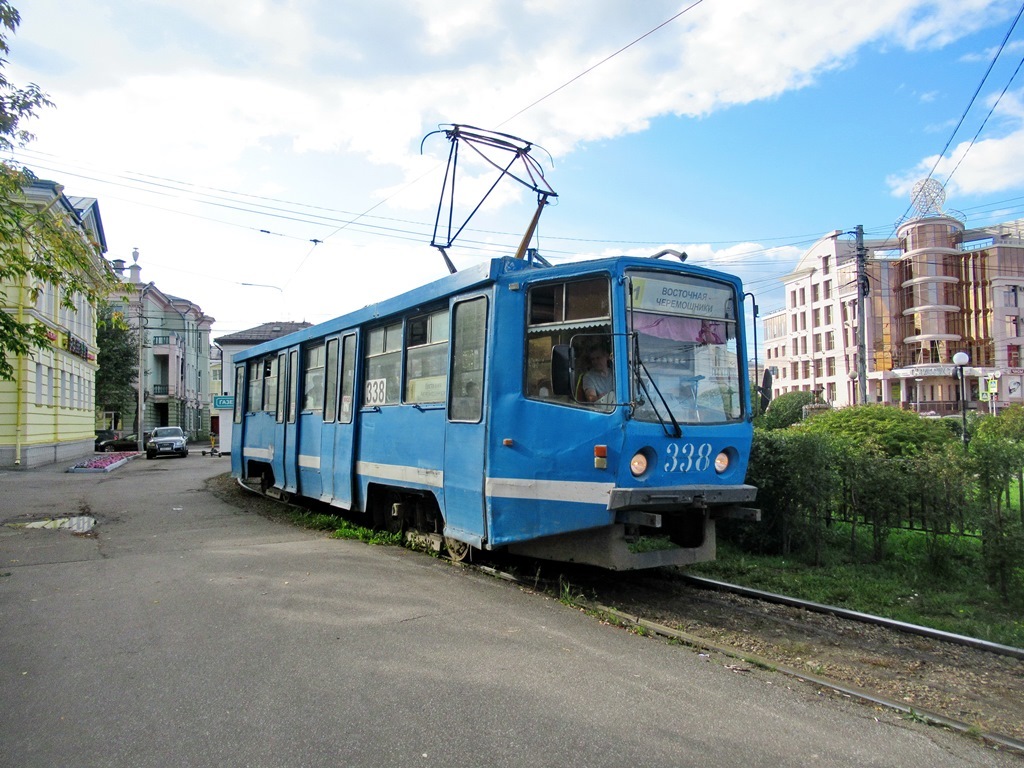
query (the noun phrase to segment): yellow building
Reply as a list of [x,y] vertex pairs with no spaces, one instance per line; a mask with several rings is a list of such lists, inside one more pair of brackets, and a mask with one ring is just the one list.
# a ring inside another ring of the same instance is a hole
[[[95,450],[96,308],[82,296],[73,297],[77,312],[62,307],[56,288],[27,277],[20,284],[0,283],[0,310],[12,314],[23,322],[38,321],[46,327],[52,346],[7,359],[14,369],[14,380],[0,380],[0,468],[26,468],[78,458]],[[27,202],[55,216],[64,216],[69,223],[80,229],[83,237],[99,246],[96,263],[107,269],[101,254],[107,249],[96,199],[65,196],[61,185],[48,181],[35,180],[24,191]],[[32,289],[38,290],[38,297],[32,302]]]

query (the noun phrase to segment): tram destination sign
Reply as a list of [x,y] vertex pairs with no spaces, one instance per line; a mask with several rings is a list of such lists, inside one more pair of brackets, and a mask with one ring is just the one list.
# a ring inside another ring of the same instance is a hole
[[734,293],[727,287],[720,287],[702,279],[689,282],[669,281],[646,277],[632,277],[634,307],[641,310],[669,314],[720,320],[729,318],[726,309]]

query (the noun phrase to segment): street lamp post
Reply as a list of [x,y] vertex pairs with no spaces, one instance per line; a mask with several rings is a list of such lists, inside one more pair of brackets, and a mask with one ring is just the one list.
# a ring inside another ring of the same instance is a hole
[[962,440],[965,451],[968,445],[967,420],[967,401],[966,382],[964,372],[964,368],[970,361],[969,355],[965,352],[961,351],[953,355],[953,363],[958,369],[958,377],[960,381],[960,390],[962,425]]

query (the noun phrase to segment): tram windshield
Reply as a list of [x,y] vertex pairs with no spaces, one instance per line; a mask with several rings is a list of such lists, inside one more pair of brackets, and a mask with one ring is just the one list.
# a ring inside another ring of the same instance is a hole
[[629,309],[631,392],[634,419],[663,423],[723,423],[742,419],[742,396],[737,338],[736,298],[734,289],[728,284],[690,275],[630,271],[628,284],[632,291]]

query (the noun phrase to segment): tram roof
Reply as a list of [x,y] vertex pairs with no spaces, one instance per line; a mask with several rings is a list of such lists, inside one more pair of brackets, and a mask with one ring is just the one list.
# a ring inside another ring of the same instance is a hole
[[[680,263],[654,260],[642,257],[617,256],[593,260],[569,262],[558,265],[544,266],[510,257],[501,257],[466,268],[390,298],[360,308],[323,322],[265,342],[233,355],[234,362],[255,358],[280,349],[301,344],[369,323],[375,320],[419,309],[427,310],[439,300],[496,281],[501,275],[516,272],[535,271],[554,278],[582,272],[616,271],[628,267],[679,272]],[[687,265],[686,272],[693,274],[730,280],[738,285],[738,278],[698,266]]]

